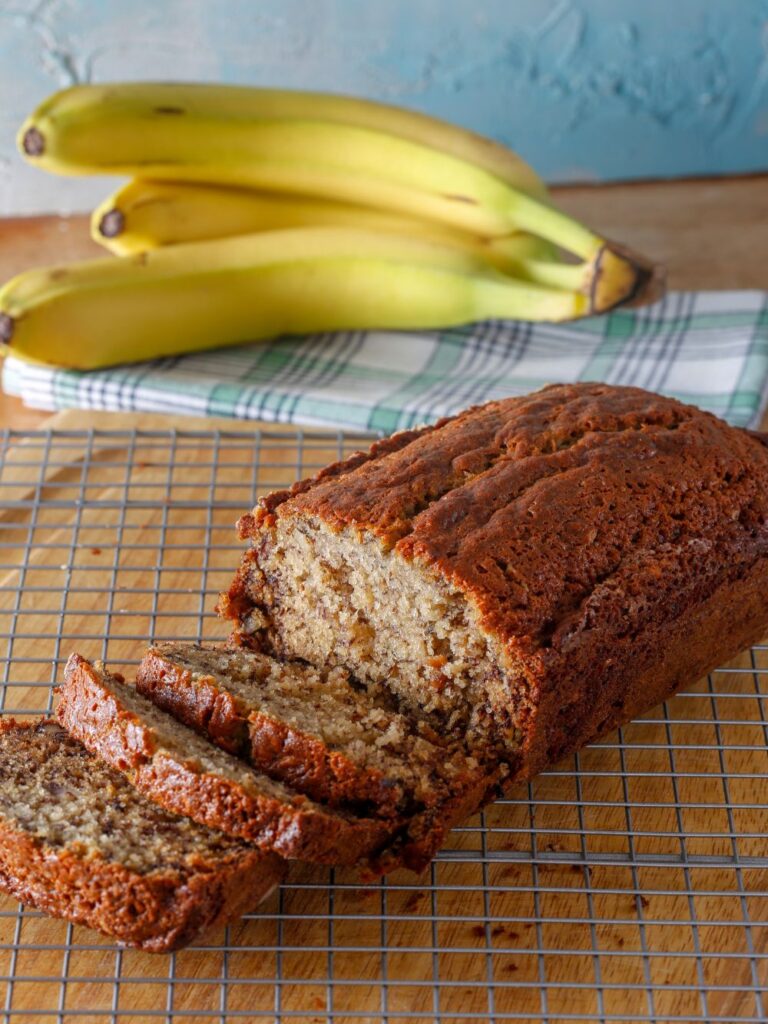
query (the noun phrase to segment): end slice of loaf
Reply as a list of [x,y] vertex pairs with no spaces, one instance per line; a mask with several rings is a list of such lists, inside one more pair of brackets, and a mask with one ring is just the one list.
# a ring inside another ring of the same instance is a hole
[[0,723],[0,886],[21,901],[55,916],[94,928],[125,943],[148,951],[163,952],[181,948],[215,923],[223,923],[252,908],[282,879],[285,865],[281,859],[171,813],[144,798],[122,775],[97,759],[55,722],[20,723],[8,718]]
[[259,773],[231,755],[215,747],[159,709],[129,685],[108,674],[99,663],[93,665],[75,653],[68,660],[56,714],[59,722],[91,751],[122,772],[142,792],[167,809],[288,858],[340,865],[353,864],[377,852],[392,832],[385,823],[356,817],[321,807],[303,795]]
[[224,646],[209,647],[188,643],[163,643],[149,649],[139,668],[136,686],[152,702],[226,750],[240,756],[260,770],[321,801],[339,807],[348,806],[383,817],[411,815],[477,783],[481,771],[477,761],[443,745],[427,724],[384,707],[367,691],[353,686],[347,673],[339,668],[321,672],[300,662],[283,663],[262,654]]

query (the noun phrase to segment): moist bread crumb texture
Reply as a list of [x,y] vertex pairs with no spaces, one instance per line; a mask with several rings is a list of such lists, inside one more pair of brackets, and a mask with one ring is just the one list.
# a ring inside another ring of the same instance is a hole
[[478,781],[482,770],[476,760],[447,745],[427,723],[398,713],[384,703],[388,691],[376,694],[353,684],[347,672],[340,668],[322,672],[300,662],[283,663],[262,654],[231,647],[207,647],[186,643],[163,643],[149,649],[137,673],[137,690],[163,709],[225,749],[249,761],[254,766],[318,800],[387,818],[408,815]]
[[99,662],[93,665],[74,653],[67,664],[56,710],[58,721],[92,752],[126,775],[130,782],[151,799],[171,811],[289,858],[329,864],[353,864],[376,853],[392,835],[393,826],[317,805],[302,794],[259,772],[206,740],[151,703],[133,687],[110,675]]
[[51,914],[89,925],[132,945],[152,951],[166,951],[187,944],[206,928],[252,909],[284,874],[284,864],[277,855],[262,852],[165,810],[143,797],[123,776],[92,755],[55,722],[19,723],[7,718],[0,723],[0,885],[20,899]]
[[637,389],[588,384],[552,386],[530,396],[486,404],[418,431],[397,435],[259,503],[239,524],[251,546],[229,591],[220,601],[220,612],[235,621],[234,641],[285,658],[342,668],[377,695],[388,691],[408,713],[463,742],[480,759],[504,758],[518,777],[527,776],[663,699],[759,638],[768,628],[768,600],[765,586],[768,545],[768,450],[758,439],[690,406]]

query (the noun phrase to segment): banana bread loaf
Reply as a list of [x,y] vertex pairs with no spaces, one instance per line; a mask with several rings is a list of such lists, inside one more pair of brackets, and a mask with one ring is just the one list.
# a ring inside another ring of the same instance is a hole
[[251,547],[218,610],[235,621],[234,640],[251,648],[316,665],[340,666],[376,691],[387,688],[411,714],[426,718],[436,730],[461,736],[478,757],[499,756],[517,777],[527,777],[690,683],[768,631],[768,450],[759,439],[691,406],[634,388],[581,384],[552,386],[526,397],[488,403],[426,428],[403,432],[264,500],[238,526]]
[[354,864],[378,851],[393,830],[385,823],[321,807],[303,795],[259,773],[231,755],[214,746],[158,708],[129,685],[107,673],[99,662],[93,665],[75,653],[68,661],[56,711],[58,721],[92,753],[123,773],[137,789],[168,810],[287,857],[316,863]]
[[164,810],[140,795],[122,775],[91,755],[54,722],[21,723],[8,718],[0,721],[0,886],[21,901],[52,915],[93,927],[132,946],[155,952],[175,950],[195,939],[202,931],[251,909],[280,881],[286,864],[280,859]]

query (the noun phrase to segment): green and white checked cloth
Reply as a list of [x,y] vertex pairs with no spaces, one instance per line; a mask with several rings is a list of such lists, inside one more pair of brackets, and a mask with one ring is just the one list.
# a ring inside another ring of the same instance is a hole
[[598,381],[642,387],[678,397],[717,414],[736,425],[749,426],[758,422],[768,397],[768,292],[676,292],[652,306],[563,325],[492,321],[449,330],[416,332],[352,331],[276,340],[93,372],[75,372],[30,365],[10,356],[4,363],[3,387],[32,406],[53,410],[78,408],[210,415],[389,432],[425,422],[487,400],[525,393],[552,382]]

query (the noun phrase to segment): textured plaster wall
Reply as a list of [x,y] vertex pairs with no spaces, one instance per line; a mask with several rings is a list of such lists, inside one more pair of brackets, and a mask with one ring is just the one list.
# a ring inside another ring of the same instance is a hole
[[363,94],[422,109],[493,135],[517,148],[551,181],[614,179],[753,171],[768,168],[768,0],[506,0],[0,0],[0,213],[85,209],[105,191],[106,183],[50,178],[24,166],[14,149],[13,133],[25,114],[50,91],[76,82],[150,78],[195,79],[314,88]]

